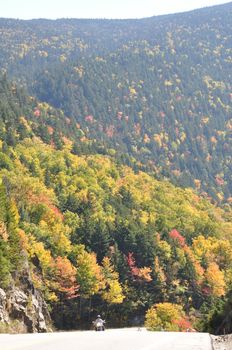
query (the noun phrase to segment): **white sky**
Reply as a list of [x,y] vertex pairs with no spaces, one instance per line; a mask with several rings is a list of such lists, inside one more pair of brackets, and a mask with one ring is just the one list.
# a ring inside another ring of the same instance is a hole
[[61,18],[135,18],[150,17],[156,15],[181,12],[204,7],[231,2],[224,0],[0,0],[0,17],[27,19],[38,18],[48,18],[52,19]]

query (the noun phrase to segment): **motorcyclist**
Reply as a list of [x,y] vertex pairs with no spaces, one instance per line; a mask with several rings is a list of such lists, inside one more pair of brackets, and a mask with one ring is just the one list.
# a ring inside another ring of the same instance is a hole
[[93,322],[96,330],[98,324],[100,324],[102,328],[102,330],[105,330],[104,324],[105,322],[106,321],[102,320],[101,315],[97,315],[97,317],[95,321]]

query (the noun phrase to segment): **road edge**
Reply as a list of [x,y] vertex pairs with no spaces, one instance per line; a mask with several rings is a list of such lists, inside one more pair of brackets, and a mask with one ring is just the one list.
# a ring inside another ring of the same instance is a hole
[[215,350],[214,341],[213,337],[215,337],[211,334],[209,334],[211,342],[211,346],[212,350]]

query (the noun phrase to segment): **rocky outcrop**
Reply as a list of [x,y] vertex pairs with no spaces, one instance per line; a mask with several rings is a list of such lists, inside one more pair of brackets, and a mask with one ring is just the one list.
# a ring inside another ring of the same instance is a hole
[[24,272],[20,277],[17,282],[17,287],[12,283],[10,287],[6,290],[0,289],[0,325],[4,325],[6,329],[13,332],[14,324],[17,323],[17,332],[44,332],[51,331],[51,320],[49,312],[46,304],[40,292],[34,288],[33,284],[30,279],[28,272]]
[[227,334],[229,335],[215,336],[211,336],[212,340],[213,349],[216,350],[231,350],[232,348],[232,334]]

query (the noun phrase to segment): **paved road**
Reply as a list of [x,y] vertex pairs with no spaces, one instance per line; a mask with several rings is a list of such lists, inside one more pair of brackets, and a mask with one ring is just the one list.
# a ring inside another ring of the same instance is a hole
[[149,332],[145,330],[139,331],[135,329],[119,329],[117,330],[107,330],[103,332],[88,331],[84,332],[70,332],[38,334],[8,335],[0,335],[0,349],[5,350],[76,350],[126,350],[212,350],[210,335],[206,333]]

